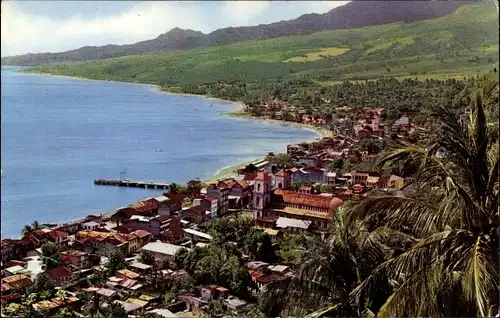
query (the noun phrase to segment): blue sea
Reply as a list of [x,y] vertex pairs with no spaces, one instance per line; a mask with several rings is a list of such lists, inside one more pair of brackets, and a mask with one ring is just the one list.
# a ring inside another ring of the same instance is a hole
[[1,237],[18,237],[23,226],[36,220],[40,222],[63,222],[92,214],[109,212],[147,197],[160,194],[162,190],[152,190],[93,185],[94,178],[120,178],[120,172],[125,171],[127,179],[185,183],[191,179],[208,179],[221,168],[262,157],[269,152],[284,152],[287,144],[318,138],[317,133],[308,129],[255,120],[230,117],[220,115],[239,109],[234,103],[158,92],[150,85],[73,79],[68,77],[16,73],[17,67],[1,67]]

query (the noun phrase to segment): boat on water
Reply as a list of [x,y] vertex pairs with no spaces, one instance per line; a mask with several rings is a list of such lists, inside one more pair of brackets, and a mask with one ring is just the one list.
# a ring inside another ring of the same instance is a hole
[[163,152],[163,150],[161,149],[156,149],[155,152]]

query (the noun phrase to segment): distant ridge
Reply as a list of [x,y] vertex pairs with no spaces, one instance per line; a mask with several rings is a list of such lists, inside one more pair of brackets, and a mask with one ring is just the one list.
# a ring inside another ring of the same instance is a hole
[[28,54],[2,58],[1,65],[16,65],[33,66],[45,64],[78,62],[154,52],[191,49],[203,46],[226,44],[237,41],[268,39],[291,35],[303,35],[326,30],[357,28],[372,25],[378,25],[396,22],[409,22],[440,17],[449,14],[461,6],[476,3],[472,1],[353,1],[343,6],[338,7],[324,14],[305,14],[296,19],[255,26],[237,27],[230,27],[216,30],[208,34],[198,31],[175,28],[151,40],[143,41],[128,45],[122,45],[88,46],[73,50],[57,53],[50,53]]

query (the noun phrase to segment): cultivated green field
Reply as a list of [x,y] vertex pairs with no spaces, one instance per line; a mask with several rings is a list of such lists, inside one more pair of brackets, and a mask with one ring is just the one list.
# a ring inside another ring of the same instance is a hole
[[349,51],[349,48],[328,47],[330,48],[324,48],[320,49],[316,52],[311,52],[304,55],[291,58],[284,61],[285,62],[310,62],[319,60],[330,57],[341,55]]
[[323,83],[333,83],[347,79],[356,80],[385,77],[442,78],[474,75],[489,70],[498,65],[498,25],[496,11],[493,4],[482,3],[477,5],[461,7],[449,16],[410,23],[397,23],[353,29],[320,32],[310,35],[294,36],[258,41],[248,41],[183,51],[176,51],[123,57],[69,65],[35,67],[32,71],[97,79],[148,83],[172,86],[190,83],[194,84],[238,81],[255,82],[294,78],[308,78]]

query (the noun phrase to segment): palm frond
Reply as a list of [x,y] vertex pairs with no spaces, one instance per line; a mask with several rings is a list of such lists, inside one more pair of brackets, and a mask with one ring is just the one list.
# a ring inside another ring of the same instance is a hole
[[[481,316],[485,317],[488,313],[488,309],[492,303],[497,303],[498,299],[499,289],[498,291],[500,272],[499,274],[498,263],[494,261],[489,253],[491,249],[487,247],[488,243],[484,242],[485,238],[481,236],[478,236],[473,248],[471,248],[466,261],[467,267],[461,281],[466,298],[472,301],[475,301],[477,309]],[[490,301],[495,297],[497,301]]]
[[398,197],[385,195],[383,196],[374,196],[366,198],[361,201],[352,201],[345,205],[348,210],[348,217],[347,226],[351,228],[355,226],[358,221],[360,221],[377,226],[381,224],[390,229],[411,233],[417,237],[421,237],[434,232],[438,229],[439,224],[447,224],[447,218],[440,220],[438,215],[435,214],[436,202],[430,202],[428,198],[418,198]]

